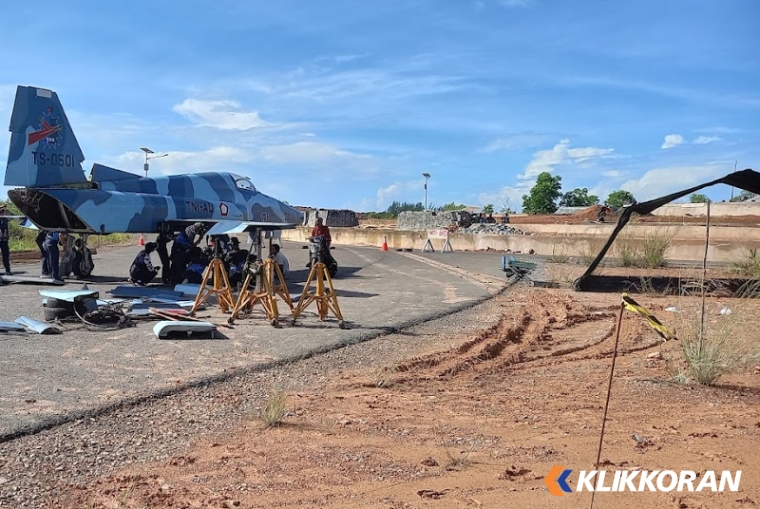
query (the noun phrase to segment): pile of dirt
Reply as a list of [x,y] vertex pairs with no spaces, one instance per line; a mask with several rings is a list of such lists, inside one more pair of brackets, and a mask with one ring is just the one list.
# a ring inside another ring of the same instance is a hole
[[[598,217],[599,212],[602,208],[601,205],[594,205],[589,207],[582,210],[576,212],[571,216],[572,220],[585,220],[596,221]],[[608,213],[606,216],[610,215]]]

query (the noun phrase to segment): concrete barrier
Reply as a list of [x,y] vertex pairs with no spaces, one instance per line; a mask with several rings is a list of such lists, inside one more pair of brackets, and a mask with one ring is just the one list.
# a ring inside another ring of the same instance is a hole
[[[481,235],[453,233],[448,237],[454,251],[467,251],[490,250],[528,253],[531,249],[535,254],[594,257],[607,240],[614,226],[610,225],[518,225],[524,230],[533,229],[533,235]],[[634,224],[626,227],[616,240],[616,244],[627,242],[639,243],[651,235],[667,236],[670,240],[670,247],[665,255],[670,260],[701,261],[704,255],[705,228],[698,226],[655,226]],[[385,237],[390,250],[409,248],[421,250],[427,239],[426,232],[415,232],[385,229],[330,228],[334,245],[372,246],[380,249]],[[751,249],[760,249],[760,228],[711,227],[708,260],[716,262],[731,262],[739,259]],[[311,230],[306,227],[283,231],[282,239],[306,243]],[[444,240],[433,239],[433,247],[440,252]],[[616,256],[614,246],[610,256]]]
[[[755,216],[760,216],[760,202],[719,202],[710,204],[711,217]],[[677,217],[686,216],[699,217],[706,216],[707,206],[705,203],[691,203],[675,204],[671,203],[662,206],[651,213],[657,216],[668,216]]]

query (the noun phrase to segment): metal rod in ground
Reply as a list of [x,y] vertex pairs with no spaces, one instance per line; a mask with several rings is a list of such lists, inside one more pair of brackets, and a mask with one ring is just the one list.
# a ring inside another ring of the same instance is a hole
[[[609,404],[611,394],[611,390],[617,355],[620,335],[621,331],[621,323],[625,306],[622,302],[621,305],[617,324],[617,328],[612,361],[609,378],[605,404],[603,414],[603,420],[600,434],[597,457],[596,459],[595,468],[598,472],[601,459],[601,455]],[[590,509],[593,509],[596,490],[593,490],[591,498]]]
[[702,286],[701,305],[701,313],[699,335],[699,353],[701,357],[703,349],[705,332],[704,326],[705,315],[706,279],[707,261],[709,245],[710,219],[710,201],[708,200],[706,205],[707,207],[706,230],[705,252],[703,262],[703,269],[701,285]]

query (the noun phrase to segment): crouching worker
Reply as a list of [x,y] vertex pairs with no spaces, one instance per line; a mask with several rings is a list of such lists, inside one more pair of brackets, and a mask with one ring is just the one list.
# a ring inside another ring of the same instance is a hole
[[288,277],[290,271],[289,267],[289,263],[287,259],[281,251],[279,244],[272,244],[270,252],[270,257],[278,264],[284,278]]
[[145,245],[145,249],[140,251],[132,263],[130,270],[130,283],[144,286],[150,283],[155,277],[161,267],[154,268],[151,261],[150,254],[156,250],[158,244],[150,242]]
[[228,275],[228,279],[231,285],[234,287],[243,282],[245,272],[244,268],[248,255],[248,250],[240,250],[239,238],[232,237],[230,241],[231,250],[225,258],[225,260],[229,268]]
[[196,246],[191,249],[190,259],[190,263],[184,271],[182,277],[182,283],[187,284],[202,284],[204,274],[209,262],[208,256],[204,255],[202,249]]

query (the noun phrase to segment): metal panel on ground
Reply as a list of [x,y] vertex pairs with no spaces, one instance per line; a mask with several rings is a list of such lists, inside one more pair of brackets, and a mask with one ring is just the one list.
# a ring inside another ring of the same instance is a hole
[[61,334],[62,331],[58,328],[46,323],[35,320],[28,317],[23,316],[16,319],[15,323],[19,324],[31,331],[35,332],[39,334]]
[[209,322],[191,321],[177,321],[167,320],[158,322],[154,327],[154,333],[158,339],[164,339],[172,335],[180,335],[184,333],[185,336],[201,333],[209,333],[211,338],[214,338],[214,334],[217,329],[216,325]]

